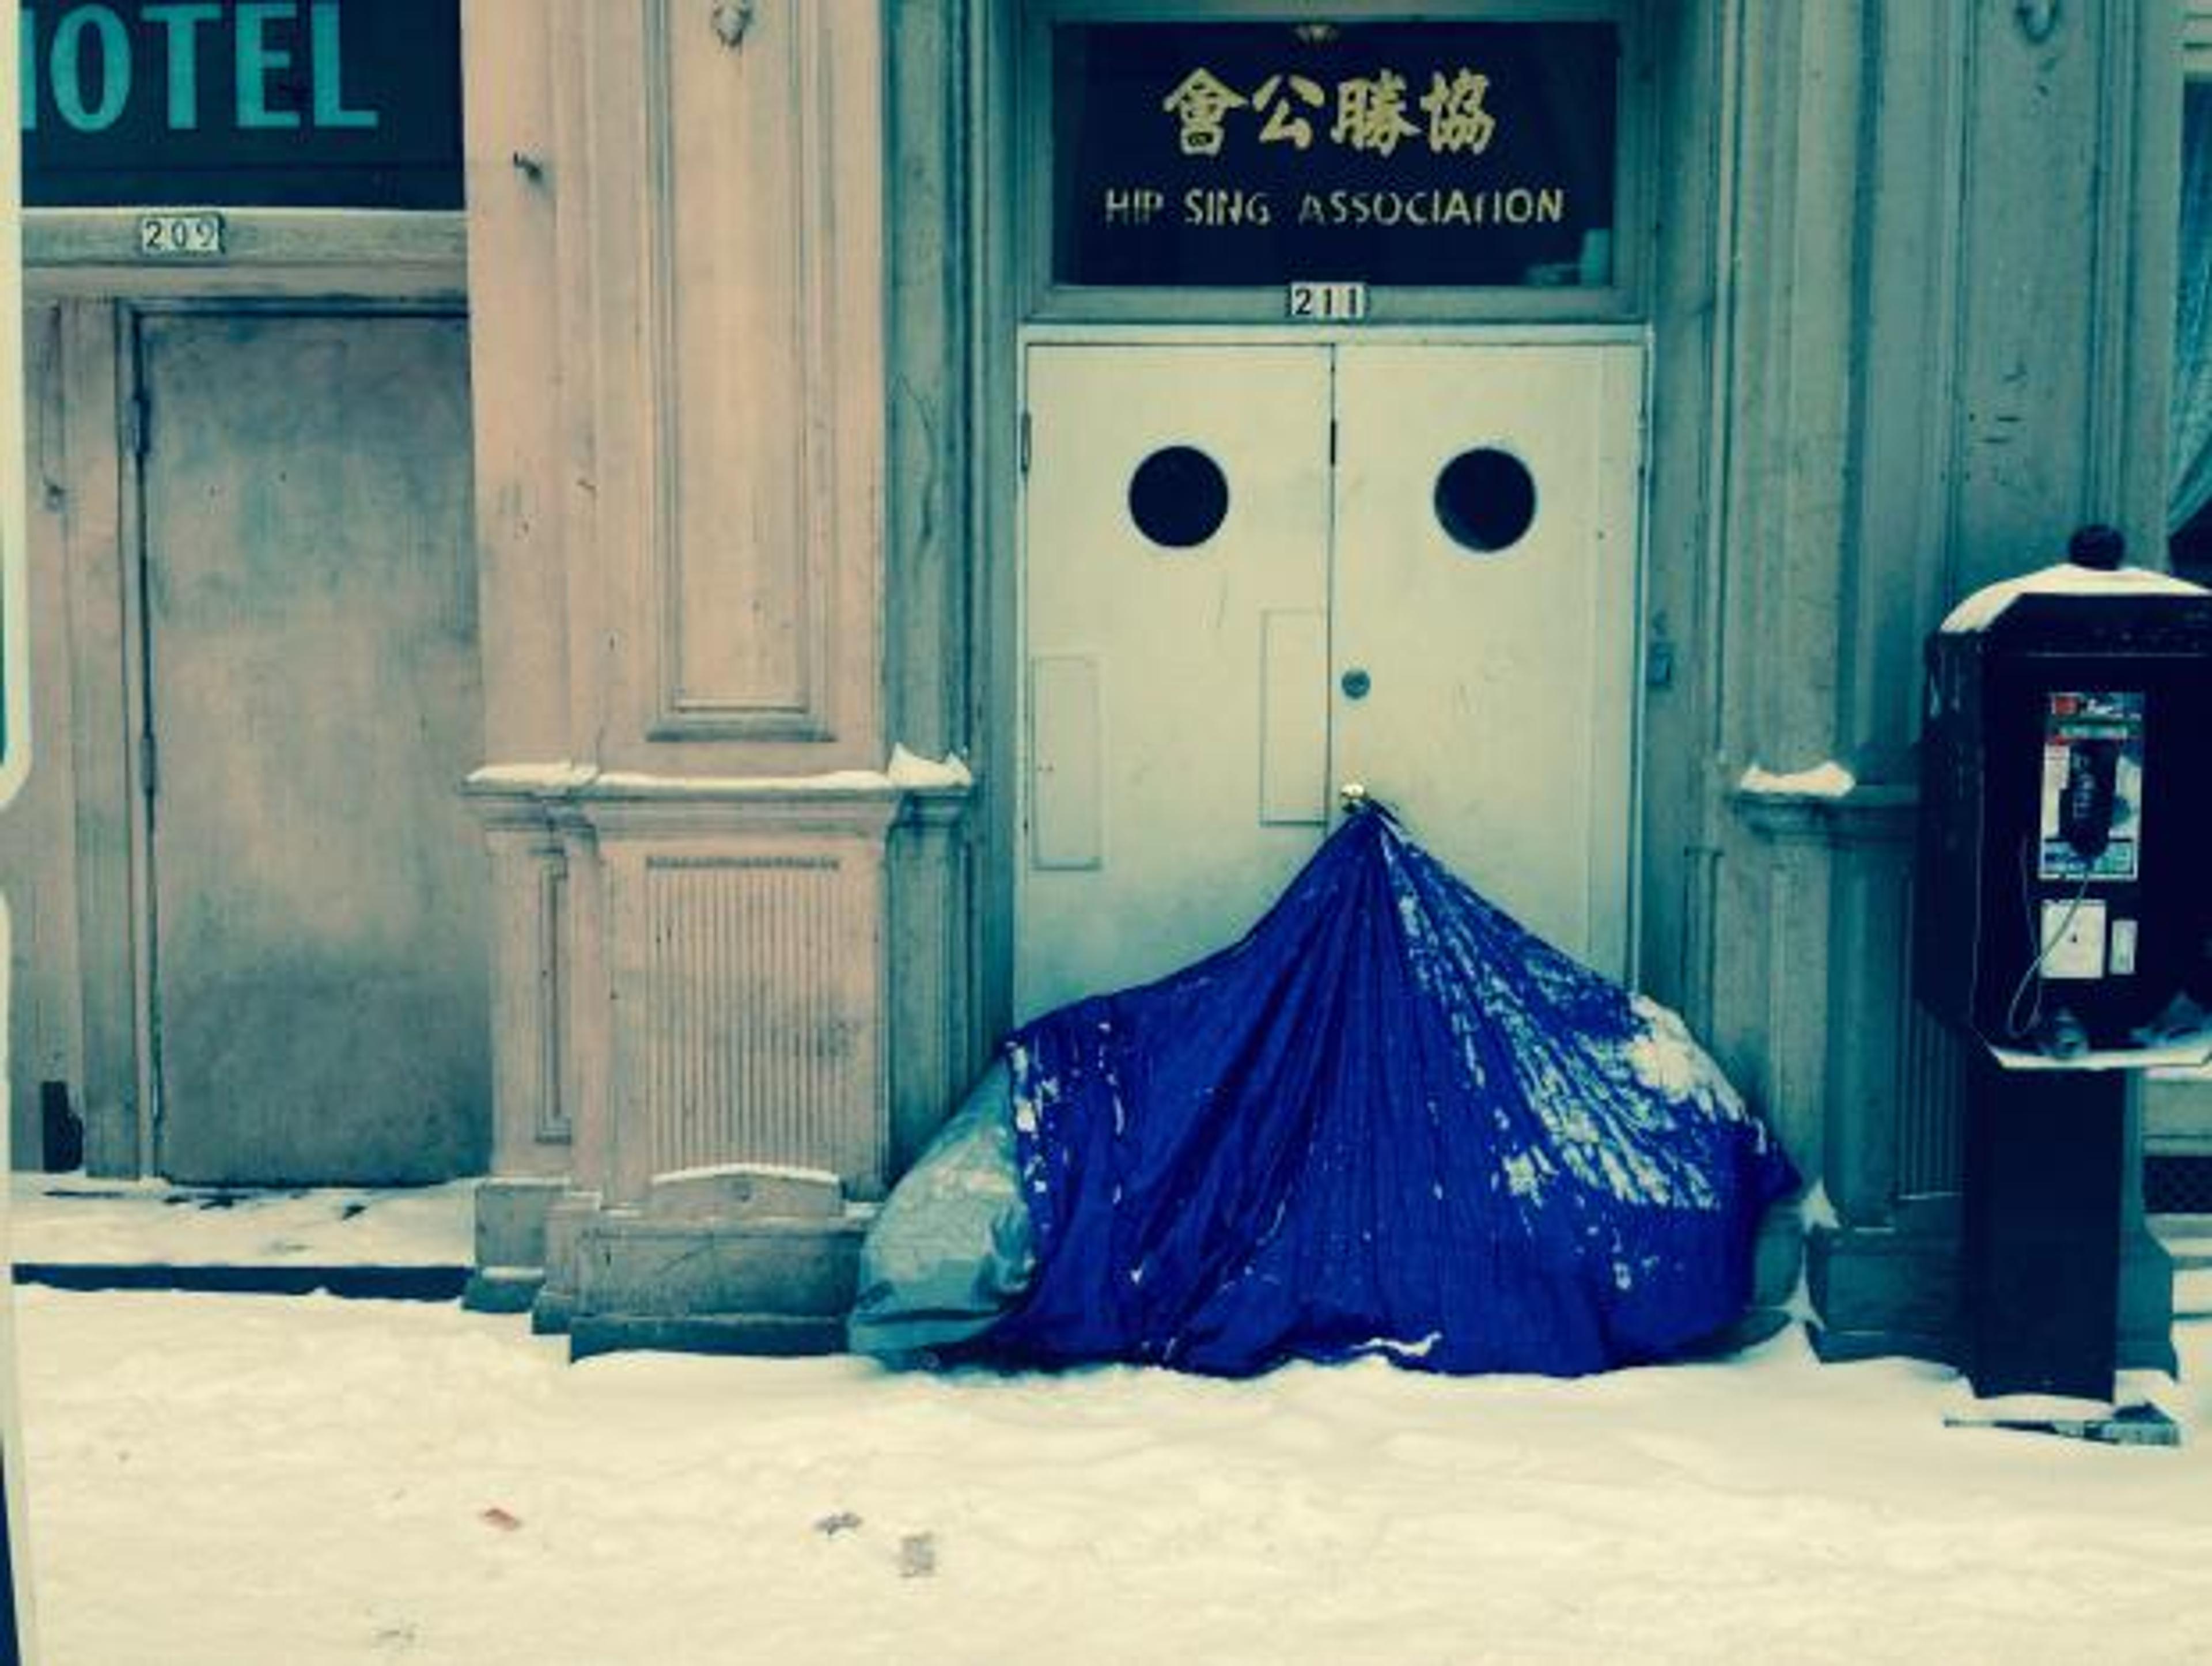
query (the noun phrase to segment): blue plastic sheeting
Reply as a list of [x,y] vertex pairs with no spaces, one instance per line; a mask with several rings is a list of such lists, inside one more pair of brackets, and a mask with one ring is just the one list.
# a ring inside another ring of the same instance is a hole
[[889,1358],[921,1358],[978,1337],[1020,1300],[1034,1276],[1035,1257],[1029,1213],[1020,1192],[1007,1067],[1002,1061],[994,1065],[885,1202],[863,1244],[856,1303],[847,1328],[853,1350]]
[[[1790,1164],[1673,1016],[1542,944],[1448,873],[1377,809],[1349,818],[1243,941],[1158,983],[1082,1001],[1041,1018],[1005,1043],[1012,1154],[1035,1260],[1002,1316],[950,1351],[1019,1364],[1133,1359],[1226,1376],[1256,1372],[1290,1358],[1338,1359],[1370,1353],[1433,1371],[1575,1374],[1676,1354],[1737,1318],[1749,1298],[1753,1244],[1765,1207],[1798,1183]],[[899,1285],[866,1271],[858,1347],[902,1310]],[[976,1243],[967,1262],[991,1260],[991,1245]]]

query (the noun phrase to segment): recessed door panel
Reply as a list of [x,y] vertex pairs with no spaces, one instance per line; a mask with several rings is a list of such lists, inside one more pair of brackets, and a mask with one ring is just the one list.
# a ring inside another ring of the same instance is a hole
[[1339,350],[1336,383],[1339,434],[1333,605],[1334,769],[1401,810],[1413,835],[1482,892],[1547,939],[1612,976],[1626,970],[1641,352],[1634,344],[1460,346],[1359,344]]
[[176,1179],[235,1182],[429,1180],[474,1170],[483,1161],[489,1112],[483,854],[457,787],[483,749],[471,523],[466,330],[457,318],[241,314],[157,317],[142,322],[139,357],[153,420],[143,481],[149,705],[158,765],[150,815],[159,1164]]
[[1030,447],[1024,587],[1026,617],[1016,1004],[1025,1017],[1080,995],[1153,977],[1241,933],[1312,849],[1326,813],[1326,703],[1318,688],[1328,591],[1329,356],[1326,349],[1035,347],[1027,355]]

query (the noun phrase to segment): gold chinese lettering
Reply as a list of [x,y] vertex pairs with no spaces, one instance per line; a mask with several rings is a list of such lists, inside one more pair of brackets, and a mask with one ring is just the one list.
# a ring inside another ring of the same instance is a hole
[[1432,72],[1431,88],[1419,104],[1429,119],[1427,142],[1431,153],[1440,155],[1459,151],[1479,155],[1486,149],[1495,133],[1496,119],[1482,106],[1490,79],[1462,67],[1449,82],[1441,71]]
[[1229,111],[1247,106],[1249,101],[1205,68],[1195,69],[1162,100],[1161,108],[1178,119],[1180,148],[1184,155],[1218,156],[1225,137],[1224,119]]
[[1324,108],[1328,100],[1321,84],[1303,76],[1278,74],[1272,76],[1257,88],[1252,98],[1252,107],[1267,117],[1258,137],[1262,143],[1287,143],[1301,152],[1310,149],[1314,138],[1313,124],[1297,111],[1297,104],[1314,109]]
[[1372,78],[1352,77],[1338,82],[1337,112],[1330,137],[1336,143],[1388,157],[1403,138],[1419,135],[1421,131],[1405,113],[1407,84],[1402,76],[1382,70]]

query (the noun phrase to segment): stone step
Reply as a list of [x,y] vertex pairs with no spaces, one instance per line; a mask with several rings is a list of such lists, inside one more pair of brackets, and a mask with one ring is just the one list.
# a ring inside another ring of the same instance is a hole
[[2147,1217],[2152,1231],[2173,1260],[2177,1268],[2212,1266],[2212,1216],[2200,1215],[2154,1215]]

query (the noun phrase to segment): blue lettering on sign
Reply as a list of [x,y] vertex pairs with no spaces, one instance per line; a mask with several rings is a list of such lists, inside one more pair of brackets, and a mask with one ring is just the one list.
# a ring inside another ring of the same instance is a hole
[[314,125],[325,129],[375,129],[380,124],[380,112],[368,109],[348,109],[343,102],[339,6],[331,0],[321,0],[310,7]]
[[149,4],[142,8],[142,15],[163,27],[167,63],[167,126],[173,131],[191,131],[198,127],[198,28],[204,24],[218,21],[222,9],[211,0],[184,0],[176,3]]
[[269,46],[265,27],[276,17],[291,18],[297,15],[294,0],[251,0],[238,6],[235,46],[238,126],[248,130],[297,127],[300,119],[297,111],[269,109],[266,100],[269,72],[290,66],[291,54]]
[[116,6],[80,3],[59,15],[41,57],[40,11],[27,4],[19,10],[20,125],[26,133],[37,130],[44,93],[64,125],[80,132],[103,132],[123,118],[137,88],[158,85],[163,93],[165,125],[172,131],[198,131],[203,125],[201,57],[208,33],[230,29],[231,94],[228,125],[242,131],[297,129],[372,131],[382,127],[381,111],[347,103],[343,64],[343,0],[314,0],[305,7],[307,94],[304,109],[272,106],[270,94],[280,74],[294,67],[303,9],[298,0],[241,0],[227,7],[218,0],[162,0],[137,8],[137,16],[153,31],[140,46],[161,58],[157,72],[138,76],[130,28]]
[[[106,6],[84,4],[64,15],[57,27],[52,44],[51,73],[56,108],[64,123],[80,131],[100,131],[112,125],[123,113],[131,89],[132,66],[128,34],[120,18]],[[88,29],[100,35],[100,70],[98,101],[87,105],[83,97],[82,41]]]

